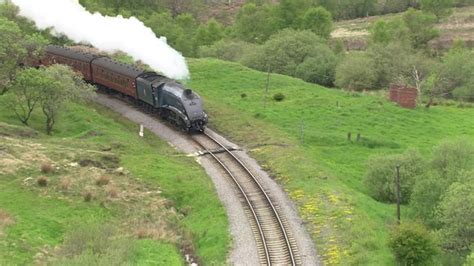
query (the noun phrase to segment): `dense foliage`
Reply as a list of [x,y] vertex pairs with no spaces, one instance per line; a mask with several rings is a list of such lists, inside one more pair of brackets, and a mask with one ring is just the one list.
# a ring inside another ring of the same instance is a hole
[[405,222],[394,228],[390,237],[389,245],[400,265],[430,265],[433,261],[438,252],[438,244],[435,237],[421,224],[414,222]]

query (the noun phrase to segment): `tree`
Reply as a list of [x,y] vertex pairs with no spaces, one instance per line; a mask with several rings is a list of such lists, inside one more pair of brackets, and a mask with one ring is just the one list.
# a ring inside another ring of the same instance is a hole
[[16,115],[23,124],[27,125],[33,111],[41,99],[41,89],[54,82],[54,81],[44,74],[44,69],[27,68],[19,73],[10,89],[12,97],[8,104],[10,108]]
[[420,176],[415,183],[410,200],[411,211],[412,211],[414,217],[421,220],[425,224],[431,228],[439,228],[440,224],[436,213],[436,209],[442,197],[450,183],[449,181],[441,177],[437,171],[432,171]]
[[399,19],[393,19],[389,21],[379,20],[374,23],[370,29],[370,42],[376,44],[388,45],[393,42],[408,43],[409,41],[409,32],[403,20]]
[[433,262],[433,260],[439,252],[437,240],[430,233],[422,224],[415,222],[404,222],[393,229],[390,235],[389,246],[394,254],[396,259],[400,265],[428,265]]
[[429,41],[439,36],[439,31],[434,28],[436,21],[436,17],[431,14],[427,14],[421,11],[417,11],[411,8],[403,14],[403,20],[408,29],[410,34],[410,38],[412,45],[415,49],[422,48],[426,48]]
[[422,11],[428,12],[434,14],[438,19],[438,20],[449,15],[452,11],[451,9],[453,4],[453,0],[420,0],[421,8]]
[[[263,45],[254,51],[246,55],[242,60],[245,65],[262,71],[278,73],[293,76],[297,76],[297,69],[307,58],[322,58],[327,61],[335,57],[333,53],[328,47],[324,40],[319,37],[311,31],[299,31],[291,29],[286,29],[274,35]],[[332,72],[334,68],[331,63],[324,63],[316,69],[313,64],[309,60],[307,64],[312,66],[313,70],[301,70],[298,72],[308,78],[308,71],[313,71],[312,74],[321,75],[317,78],[311,77],[318,81],[327,80],[328,73]],[[334,75],[330,73],[329,76]]]
[[26,49],[23,45],[23,35],[19,27],[13,22],[6,19],[0,17],[0,39],[2,40],[0,43],[0,95],[5,93],[8,87],[7,86],[14,78],[18,67],[24,58],[27,53]]
[[440,174],[442,178],[448,180],[452,183],[457,180],[456,177],[460,171],[469,171],[474,170],[474,143],[466,138],[460,138],[458,139],[448,140],[444,141],[434,148],[433,154],[433,158],[431,164],[433,168]]
[[40,103],[42,111],[46,118],[46,132],[50,135],[59,115],[60,111],[64,108],[66,104],[72,101],[76,101],[90,97],[94,89],[92,86],[85,83],[81,76],[65,65],[53,65],[43,70],[43,77],[48,81],[40,90],[41,95],[40,98]]
[[318,7],[316,8],[312,8],[308,10],[305,14],[303,18],[302,24],[302,28],[310,30],[322,38],[329,39],[332,29],[332,14],[322,7]]
[[249,42],[256,43],[262,43],[266,41],[273,34],[278,30],[278,26],[276,22],[276,16],[273,14],[275,13],[273,9],[270,5],[257,6],[253,4],[246,4],[238,12],[234,26],[234,30],[235,36],[242,40]]
[[332,51],[328,48],[324,46],[317,55],[306,58],[296,69],[296,73],[295,76],[300,78],[308,82],[320,84],[326,86],[333,86],[335,79],[335,72],[337,61],[336,57]]
[[423,174],[425,164],[424,160],[418,152],[414,150],[407,150],[404,154],[398,155],[385,155],[373,156],[369,158],[367,172],[364,179],[364,183],[370,195],[375,199],[382,202],[388,202],[392,203],[396,202],[396,187],[395,183],[396,167],[398,164],[400,167],[401,202],[405,204],[409,202],[413,187],[417,178]]
[[461,172],[462,176],[461,181],[453,183],[449,188],[443,198],[439,206],[438,211],[439,219],[442,225],[440,232],[443,237],[443,245],[446,249],[454,251],[464,255],[470,253],[470,248],[474,242],[474,187],[474,172]]
[[239,40],[235,40],[223,39],[209,46],[201,46],[199,49],[199,57],[213,57],[229,61],[239,62],[242,58],[245,55],[256,49],[256,45],[254,44],[244,42]]
[[335,83],[337,87],[350,90],[355,90],[374,89],[377,80],[377,76],[375,70],[375,63],[373,59],[369,57],[366,53],[353,53],[346,56],[342,61],[336,68]]

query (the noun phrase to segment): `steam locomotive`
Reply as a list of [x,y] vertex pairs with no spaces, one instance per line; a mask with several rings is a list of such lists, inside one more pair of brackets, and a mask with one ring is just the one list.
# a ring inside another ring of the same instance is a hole
[[202,98],[190,89],[188,89],[178,82],[153,72],[148,72],[134,66],[121,63],[110,58],[91,53],[84,52],[61,46],[50,45],[45,48],[45,55],[39,60],[38,65],[44,65],[61,64],[68,65],[76,71],[82,74],[85,80],[103,89],[112,91],[129,97],[147,109],[158,114],[178,127],[188,131],[203,131],[208,121],[208,116],[203,110]]

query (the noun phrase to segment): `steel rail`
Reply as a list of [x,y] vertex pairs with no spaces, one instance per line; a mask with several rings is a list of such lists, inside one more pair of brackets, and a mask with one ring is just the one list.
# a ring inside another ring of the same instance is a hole
[[225,170],[233,180],[234,182],[237,186],[244,197],[249,207],[256,222],[260,236],[262,240],[267,261],[268,265],[271,265],[271,262],[269,253],[262,227],[259,220],[253,205],[242,187],[230,170],[216,155],[201,143],[194,138],[195,142],[197,143],[206,150],[206,152],[212,156]]
[[[270,198],[263,188],[263,187],[257,179],[252,173],[239,158],[238,158],[229,150],[224,145],[204,131],[203,134],[221,147],[238,162],[241,167],[251,176],[253,180],[257,185],[271,207],[273,212],[275,216],[278,221],[280,228],[285,239],[286,245],[288,249],[288,252],[290,256],[292,265],[296,265],[295,255],[294,255],[289,239],[288,235],[281,219],[277,211]],[[234,177],[233,176],[234,182],[237,182]],[[238,183],[239,188],[242,191],[241,187]],[[271,260],[267,256],[267,261]],[[248,199],[244,192],[244,194],[247,200]],[[267,264],[271,266],[271,263]],[[266,251],[268,249],[265,247]],[[254,216],[256,215],[254,212]]]

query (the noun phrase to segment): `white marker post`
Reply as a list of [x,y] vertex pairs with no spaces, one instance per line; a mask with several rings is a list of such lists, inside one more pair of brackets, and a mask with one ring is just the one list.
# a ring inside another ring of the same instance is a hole
[[140,124],[140,127],[139,136],[142,137],[144,136],[144,130],[143,132],[144,129],[142,124]]

